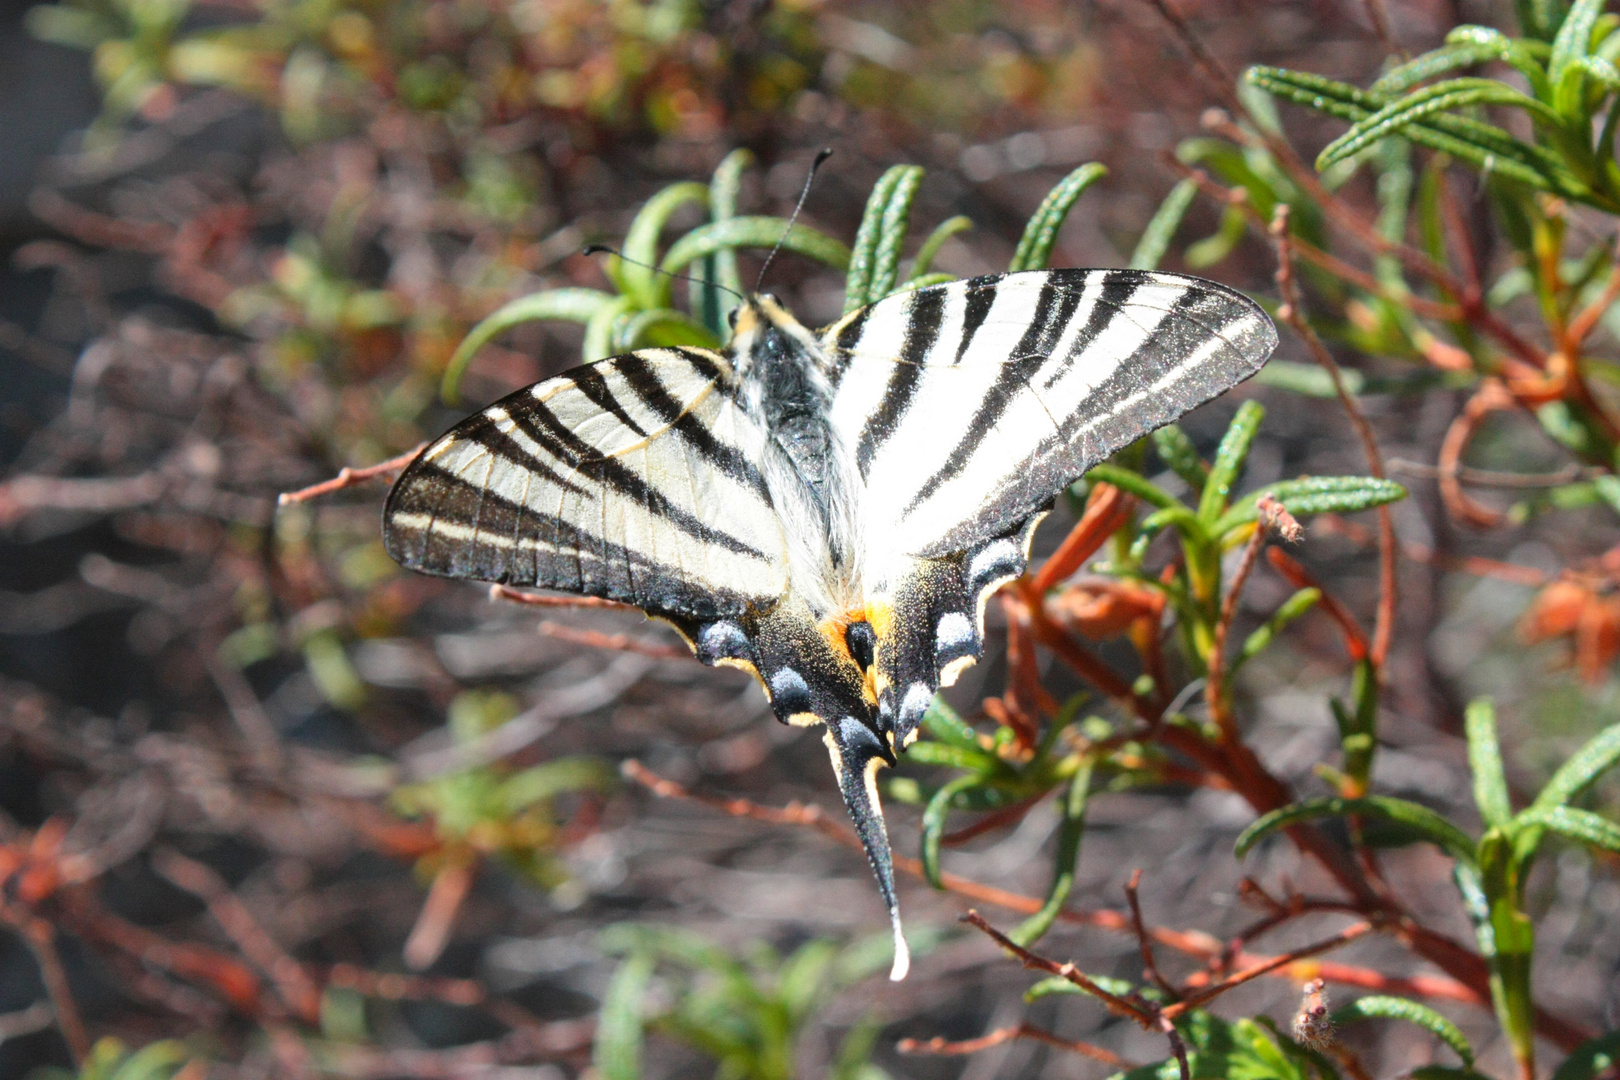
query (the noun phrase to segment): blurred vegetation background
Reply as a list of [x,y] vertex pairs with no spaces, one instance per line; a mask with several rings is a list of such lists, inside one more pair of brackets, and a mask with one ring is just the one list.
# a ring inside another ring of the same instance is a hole
[[[1620,18],[1593,0],[1303,2],[634,0],[7,0],[0,22],[0,919],[0,1076],[177,1077],[1146,1076],[1613,1077],[1620,1052],[1620,716],[1620,519],[1616,117]],[[810,325],[898,288],[1014,267],[1136,265],[1202,273],[1248,291],[1276,314],[1285,342],[1263,376],[1088,474],[1038,534],[1033,572],[991,605],[987,656],[935,705],[924,740],[885,784],[916,965],[908,982],[887,984],[887,931],[865,861],[848,845],[820,743],[776,724],[751,680],[690,661],[671,633],[628,612],[535,605],[398,571],[379,543],[387,465],[482,403],[592,357],[722,333],[715,294],[580,252],[603,242],[715,281],[750,281],[821,146],[835,149],[768,284]],[[292,502],[278,496],[380,464]]]

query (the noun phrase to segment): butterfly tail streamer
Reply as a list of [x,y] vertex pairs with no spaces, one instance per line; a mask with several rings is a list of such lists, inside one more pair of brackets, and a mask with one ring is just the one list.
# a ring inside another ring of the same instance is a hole
[[892,855],[876,787],[876,769],[892,762],[892,758],[876,735],[865,725],[851,718],[829,725],[825,738],[845,804],[878,882],[881,896],[889,915],[893,932],[895,952],[890,981],[902,981],[909,973],[910,955],[903,933],[896,890]]

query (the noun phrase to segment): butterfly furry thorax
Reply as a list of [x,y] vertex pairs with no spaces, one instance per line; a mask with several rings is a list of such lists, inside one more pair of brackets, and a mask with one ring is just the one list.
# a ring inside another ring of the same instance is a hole
[[738,311],[732,343],[720,351],[688,347],[647,349],[585,365],[504,398],[430,445],[396,482],[384,513],[384,538],[390,555],[407,567],[446,576],[557,589],[629,602],[674,625],[703,663],[747,669],[760,680],[779,719],[798,725],[822,724],[839,787],[877,877],[895,931],[895,979],[908,967],[874,774],[913,741],[934,694],[983,652],[984,607],[992,592],[1025,570],[1031,536],[1055,495],[1093,464],[1255,373],[1276,345],[1275,329],[1257,305],[1226,287],[1186,276],[1132,271],[1056,269],[975,278],[895,294],[812,333],[769,296],[750,297]]

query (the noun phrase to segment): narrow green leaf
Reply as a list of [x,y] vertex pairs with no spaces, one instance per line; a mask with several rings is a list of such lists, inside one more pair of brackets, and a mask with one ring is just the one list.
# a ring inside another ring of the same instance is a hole
[[943,244],[952,237],[973,227],[973,222],[966,216],[958,215],[944,221],[934,229],[919,248],[914,258],[908,275],[907,284],[917,281],[928,274],[933,262]]
[[1209,466],[1201,457],[1192,442],[1178,425],[1171,423],[1152,432],[1153,442],[1160,458],[1166,466],[1195,492],[1202,490],[1209,472]]
[[1372,1019],[1394,1019],[1408,1022],[1428,1030],[1452,1049],[1461,1059],[1466,1066],[1472,1066],[1474,1059],[1473,1050],[1466,1037],[1454,1023],[1428,1006],[1407,999],[1391,996],[1373,995],[1364,997],[1333,1011],[1329,1020],[1335,1026]]
[[1584,745],[1560,766],[1536,798],[1533,808],[1548,809],[1565,805],[1579,797],[1605,772],[1620,761],[1620,723],[1605,729]]
[[729,249],[744,248],[771,249],[781,240],[783,249],[807,256],[837,269],[843,269],[850,265],[850,251],[840,241],[802,224],[794,224],[791,232],[787,232],[787,219],[762,216],[741,216],[700,226],[685,234],[671,246],[660,265],[661,270],[675,272],[701,257]]
[[1062,818],[1054,854],[1055,863],[1052,883],[1042,908],[1007,935],[1013,942],[1025,948],[1031,948],[1051,928],[1072,890],[1084,831],[1084,822],[1093,768],[1091,760],[1086,758],[1071,779],[1062,804]]
[[643,1040],[642,1006],[654,968],[654,958],[648,953],[638,951],[627,957],[614,975],[603,1000],[595,1038],[593,1064],[604,1080],[642,1080],[641,1055]]
[[1211,235],[1188,246],[1184,254],[1184,262],[1193,269],[1203,269],[1218,263],[1229,255],[1247,234],[1248,217],[1240,207],[1230,205],[1224,210],[1216,231]]
[[891,295],[895,293],[912,291],[937,285],[948,283],[957,279],[957,275],[941,272],[933,272],[910,278],[899,284]]
[[[1400,132],[1404,138],[1468,163],[1489,175],[1498,175],[1544,190],[1560,192],[1588,202],[1593,194],[1549,151],[1522,142],[1503,129],[1481,121],[1445,114],[1434,114],[1421,119]],[[1380,95],[1370,95],[1349,85],[1302,72],[1256,67],[1245,73],[1251,82],[1273,94],[1354,123],[1361,121],[1387,104]]]
[[[737,202],[743,172],[753,163],[754,155],[749,150],[739,148],[728,154],[716,169],[710,184],[710,214],[712,221],[719,222],[737,217]],[[738,268],[735,249],[724,248],[715,253],[716,280],[723,287],[742,293],[743,287]]]
[[1341,476],[1337,477],[1310,477],[1270,484],[1238,499],[1209,529],[1214,536],[1225,536],[1237,527],[1251,523],[1258,518],[1258,502],[1265,494],[1273,497],[1296,518],[1325,513],[1352,513],[1392,503],[1406,497],[1408,491],[1397,482],[1370,477]]
[[1085,479],[1091,482],[1106,482],[1136,496],[1153,505],[1161,508],[1180,507],[1185,509],[1179,501],[1135,472],[1104,461],[1092,467],[1085,475]]
[[509,813],[516,813],[534,804],[568,792],[587,790],[606,791],[615,785],[615,772],[603,759],[584,756],[573,756],[552,760],[520,771],[500,781],[496,797]]
[[893,292],[898,278],[899,265],[909,225],[910,212],[924,173],[923,168],[916,166],[906,166],[895,184],[881,221],[868,290],[869,302],[876,302]]
[[1336,797],[1307,800],[1269,812],[1250,825],[1236,840],[1235,853],[1240,859],[1261,839],[1279,830],[1298,824],[1329,817],[1359,816],[1385,819],[1406,826],[1460,861],[1472,864],[1475,857],[1475,842],[1460,829],[1434,810],[1406,800],[1383,796],[1369,796],[1356,799]]
[[707,327],[681,312],[666,307],[636,313],[616,326],[614,332],[613,349],[615,353],[646,347],[667,347],[687,345],[709,348],[720,348],[721,342]]
[[1130,268],[1140,270],[1156,270],[1197,194],[1197,185],[1192,179],[1184,179],[1174,186],[1158,208],[1139,241],[1131,257]]
[[1322,591],[1313,587],[1307,587],[1296,592],[1281,605],[1264,624],[1255,630],[1246,638],[1236,661],[1231,667],[1234,672],[1244,663],[1265,649],[1288,624],[1305,614],[1321,599]]
[[897,165],[890,168],[879,178],[868,198],[852,252],[848,260],[844,308],[846,314],[865,306],[872,301],[871,289],[874,267],[884,219],[890,199],[901,180],[914,166]]
[[620,320],[626,318],[636,305],[633,296],[625,295],[613,299],[599,308],[588,320],[581,351],[584,361],[588,363],[603,359],[613,355],[612,341]]
[[670,217],[683,205],[694,202],[707,204],[709,193],[707,185],[693,181],[672,184],[653,196],[637,214],[626,234],[623,249],[625,256],[644,265],[621,260],[620,273],[641,307],[652,308],[667,305],[664,292],[668,279],[658,274],[654,268],[658,265],[658,240]]
[[1605,5],[1605,0],[1575,0],[1554,38],[1548,66],[1548,83],[1557,88],[1562,81],[1568,68],[1588,56],[1593,28]]
[[1620,1030],[1614,1030],[1587,1041],[1572,1051],[1553,1073],[1550,1080],[1595,1080],[1600,1076],[1610,1074],[1616,1064],[1620,1064]]
[[1614,853],[1620,853],[1620,825],[1591,812],[1565,806],[1542,808],[1533,806],[1516,817],[1513,822],[1515,829],[1542,828],[1587,845],[1601,848]]
[[1085,190],[1106,174],[1106,167],[1096,163],[1088,163],[1077,168],[1050,191],[1027,224],[1009,266],[1009,272],[1044,269],[1048,266],[1058,233],[1071,208]]
[[121,1063],[112,1075],[112,1080],[167,1080],[175,1074],[181,1066],[194,1056],[186,1045],[178,1040],[166,1039],[151,1043],[137,1050]]
[[972,727],[965,723],[957,712],[936,695],[921,721],[921,726],[930,738],[960,747],[979,749],[978,735]]
[[587,323],[607,304],[615,299],[611,294],[588,288],[563,288],[528,295],[509,302],[476,325],[462,341],[451,358],[441,381],[440,396],[447,405],[459,404],[459,384],[472,357],[492,339],[514,326],[537,320],[558,319]]
[[1206,525],[1213,524],[1226,507],[1231,491],[1241,471],[1265,413],[1264,407],[1254,400],[1248,400],[1240,406],[1217,449],[1208,478],[1200,494],[1197,516]]
[[934,889],[942,890],[939,861],[941,841],[951,804],[956,796],[983,782],[983,778],[975,772],[956,778],[941,787],[929,801],[922,817],[921,828],[921,860],[925,878]]
[[1545,67],[1541,63],[1551,51],[1545,43],[1515,39],[1494,28],[1477,25],[1464,25],[1455,28],[1447,34],[1446,40],[1449,45],[1475,45],[1492,49],[1497,57],[1517,69],[1525,78],[1534,96],[1545,100],[1548,86]]
[[1475,802],[1486,828],[1505,826],[1513,815],[1499,744],[1493,702],[1488,698],[1480,698],[1470,703],[1466,709],[1465,726]]
[[1350,130],[1328,145],[1317,158],[1316,167],[1322,170],[1361,151],[1384,137],[1402,132],[1416,122],[1434,114],[1473,104],[1490,104],[1521,108],[1545,123],[1558,126],[1563,120],[1553,109],[1513,88],[1493,80],[1464,77],[1430,85],[1392,102],[1354,124]]
[[1510,39],[1496,31],[1497,38],[1451,40],[1445,45],[1392,68],[1368,87],[1369,92],[1392,96],[1402,94],[1428,80],[1455,70],[1464,69],[1502,57],[1511,43]]

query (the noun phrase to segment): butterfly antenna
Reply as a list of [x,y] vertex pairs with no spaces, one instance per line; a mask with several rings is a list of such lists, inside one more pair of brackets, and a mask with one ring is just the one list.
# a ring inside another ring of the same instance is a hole
[[799,198],[788,220],[787,226],[761,267],[754,291],[757,293],[762,285],[767,271],[784,244],[806,201],[817,172],[822,165],[833,153],[832,148],[824,147],[817,154],[811,165]]
[[746,301],[743,295],[719,282],[700,279],[688,274],[677,273],[627,256],[621,251],[606,245],[596,244],[589,244],[580,250],[582,255],[589,256],[600,254],[611,254],[623,261],[667,276],[673,280],[685,281],[697,285],[711,285],[736,297],[741,301]]

